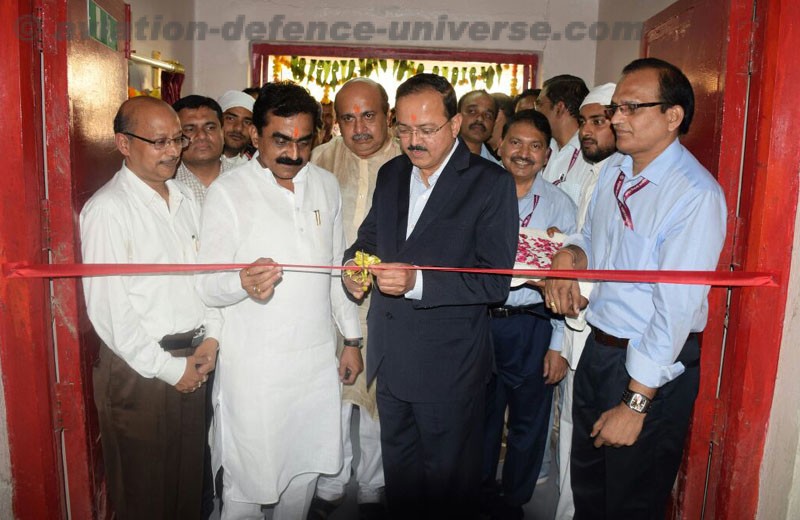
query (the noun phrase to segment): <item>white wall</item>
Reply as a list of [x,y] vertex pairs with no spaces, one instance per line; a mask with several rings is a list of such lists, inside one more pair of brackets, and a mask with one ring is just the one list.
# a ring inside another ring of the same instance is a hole
[[[13,519],[12,502],[13,486],[11,473],[7,426],[7,421],[5,401],[5,395],[3,387],[3,380],[0,376],[0,519]],[[2,367],[0,367],[0,374],[2,374]]]
[[[503,0],[492,3],[468,3],[461,0],[406,0],[402,2],[384,2],[366,3],[361,0],[340,0],[335,3],[324,3],[317,0],[297,0],[291,3],[266,0],[195,0],[195,19],[220,28],[227,21],[231,29],[238,15],[244,16],[244,25],[262,21],[267,26],[274,16],[284,15],[283,28],[290,22],[304,23],[315,21],[348,22],[354,26],[358,22],[368,22],[377,27],[388,28],[391,22],[432,21],[435,25],[443,15],[450,22],[487,22],[491,28],[496,22],[522,22],[526,25],[549,20],[553,33],[559,33],[559,39],[537,41],[527,38],[517,41],[511,40],[508,28],[497,34],[497,38],[481,40],[466,35],[459,40],[447,38],[436,41],[391,41],[387,34],[377,34],[368,42],[360,42],[353,38],[328,43],[343,45],[369,44],[375,46],[387,46],[524,52],[542,51],[540,78],[569,72],[582,77],[591,84],[594,80],[596,43],[588,37],[570,42],[562,35],[570,21],[578,24],[572,35],[581,36],[580,23],[587,27],[597,20],[598,0]],[[207,34],[205,40],[195,41],[194,56],[195,70],[190,72],[191,82],[184,90],[216,96],[231,88],[242,88],[248,83],[249,67],[249,40],[244,35],[226,41],[219,35]],[[273,42],[286,42],[279,30]],[[268,32],[262,40],[269,40]]]
[[[188,92],[194,72],[193,52],[194,42],[176,33],[169,33],[170,29],[180,29],[185,32],[188,22],[194,19],[194,0],[126,0],[131,6],[132,33],[131,38],[131,49],[140,56],[151,57],[151,51],[160,51],[163,60],[177,61],[184,65],[187,72],[182,91],[184,93]],[[151,68],[143,65],[131,64],[129,68],[130,77],[129,84],[139,89],[152,87],[150,78]],[[172,26],[166,26],[171,22]]]
[[[610,38],[598,41],[596,52],[596,61],[597,65],[594,78],[596,84],[617,81],[622,69],[631,61],[639,57],[640,39],[616,39]],[[612,27],[616,24],[627,22],[641,23],[674,3],[676,0],[599,0],[598,21]]]
[[759,499],[757,517],[763,520],[800,518],[800,394],[798,382],[798,369],[800,362],[800,275],[800,211],[796,216],[792,258],[782,342],[777,375],[760,476]]

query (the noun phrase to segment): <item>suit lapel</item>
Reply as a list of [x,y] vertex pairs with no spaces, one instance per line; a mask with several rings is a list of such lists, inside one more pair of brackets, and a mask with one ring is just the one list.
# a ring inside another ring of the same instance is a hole
[[[469,167],[469,151],[465,144],[459,139],[456,149],[440,175],[414,229],[405,244],[403,249],[411,246],[438,217],[444,207],[451,198],[461,181],[461,171]],[[410,178],[406,185],[406,194],[405,198],[406,214],[408,213],[408,197]],[[407,216],[404,221],[407,226]]]
[[400,250],[405,242],[408,222],[410,186],[411,173],[413,166],[409,160],[405,160],[407,165],[397,174],[398,187],[396,233],[396,251]]

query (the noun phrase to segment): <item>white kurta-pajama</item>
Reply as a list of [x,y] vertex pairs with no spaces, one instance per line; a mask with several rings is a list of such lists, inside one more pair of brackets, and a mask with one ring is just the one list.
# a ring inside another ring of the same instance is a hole
[[[305,473],[336,473],[341,465],[340,390],[335,352],[335,321],[345,337],[361,337],[356,306],[346,296],[337,273],[330,270],[286,269],[271,298],[265,302],[252,300],[241,286],[238,272],[212,273],[199,276],[199,291],[208,304],[222,307],[225,318],[214,392],[215,415],[211,438],[213,467],[225,466],[226,490],[230,484],[230,497],[236,501],[267,504],[276,502],[292,477]],[[204,205],[199,263],[249,263],[266,256],[279,263],[340,265],[345,245],[341,214],[341,199],[338,184],[332,174],[309,163],[294,178],[294,193],[278,185],[270,171],[255,160],[221,177],[210,188]]]

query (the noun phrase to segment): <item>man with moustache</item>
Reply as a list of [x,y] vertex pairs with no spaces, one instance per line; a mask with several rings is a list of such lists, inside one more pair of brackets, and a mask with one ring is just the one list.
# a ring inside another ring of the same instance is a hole
[[[683,448],[699,383],[699,334],[706,323],[708,286],[653,283],[597,282],[584,317],[592,327],[575,376],[571,472],[576,518],[662,518],[682,457]],[[656,58],[643,58],[626,65],[608,108],[620,155],[605,163],[581,233],[571,236],[553,259],[552,269],[691,270],[715,270],[725,236],[727,214],[723,192],[714,178],[678,140],[690,129],[694,108],[694,94],[689,80],[677,67]],[[581,305],[576,281],[548,279],[545,285],[546,300],[553,311],[575,317]]]
[[220,105],[211,98],[197,95],[191,95],[182,98],[173,104],[173,108],[178,114],[183,132],[190,140],[190,145],[183,151],[175,178],[186,185],[193,193],[196,201],[202,207],[208,187],[223,172],[233,167],[232,163],[221,159],[223,151],[224,139],[222,125],[223,114]]
[[[561,353],[564,328],[564,321],[549,313],[545,307],[539,289],[529,284],[523,284],[512,289],[504,304],[489,309],[496,371],[488,384],[483,474],[484,510],[495,520],[523,519],[523,506],[531,499],[539,474],[547,439],[553,388],[565,375],[567,364]],[[545,166],[549,157],[550,128],[545,116],[533,110],[514,113],[505,126],[500,151],[504,166],[515,178],[519,227],[543,230],[555,227],[566,233],[575,232],[576,208],[567,195],[539,175]],[[506,451],[500,487],[495,486],[495,481],[505,419],[506,408],[508,408]]]
[[[511,278],[502,275],[413,270],[413,265],[483,268],[510,268],[514,263],[518,226],[513,180],[502,168],[473,154],[457,137],[462,124],[453,87],[441,76],[425,73],[412,76],[397,89],[396,132],[405,153],[385,164],[379,173],[372,206],[345,258],[353,258],[358,250],[379,256],[383,264],[371,270],[375,280],[369,317],[368,383],[376,377],[387,503],[393,518],[472,518],[478,515],[485,394],[491,367],[488,304],[506,299]],[[345,277],[345,287],[355,298],[362,298],[365,291],[363,283]]]
[[[313,150],[311,162],[332,172],[337,177],[342,193],[342,211],[346,242],[350,244],[355,241],[358,229],[370,208],[378,172],[381,166],[402,153],[399,144],[389,133],[388,121],[389,103],[387,93],[381,85],[368,78],[356,78],[347,82],[335,96],[335,109],[341,135]],[[343,388],[342,399],[342,425],[344,464],[338,475],[320,477],[309,519],[324,518],[338,506],[344,498],[346,486],[350,478],[353,459],[353,444],[357,441],[360,457],[358,467],[354,468],[358,486],[358,502],[362,518],[378,517],[382,512],[381,501],[384,483],[380,444],[380,432],[374,384],[367,386],[365,375],[358,375],[354,384]],[[363,356],[368,348],[368,337],[366,323],[369,301],[369,295],[358,305],[364,341]],[[351,442],[350,424],[354,406],[358,408],[359,425],[357,437]]]
[[[601,170],[605,164],[616,151],[615,135],[609,118],[606,113],[606,105],[610,104],[615,87],[615,83],[608,83],[593,88],[581,104],[579,122],[579,135],[583,157],[591,165],[589,174],[582,187],[577,216],[577,231],[582,229],[589,203]],[[570,459],[573,427],[572,418],[573,383],[576,369],[587,338],[592,330],[587,326],[582,312],[578,318],[566,317],[562,350],[562,355],[567,361],[569,368],[560,386],[561,396],[558,436],[559,484],[560,493],[557,506],[556,518],[571,518],[574,514],[569,463]],[[579,284],[582,295],[589,298],[594,284],[580,280]]]
[[[335,474],[342,467],[339,383],[351,384],[364,367],[358,346],[361,338],[357,309],[342,290],[340,276],[329,269],[302,269],[283,272],[268,256],[289,264],[340,265],[345,247],[340,192],[334,175],[308,163],[320,107],[305,89],[290,82],[265,84],[254,107],[254,121],[250,134],[260,153],[254,160],[217,180],[210,189],[203,210],[200,261],[211,263],[244,263],[259,260],[238,272],[218,272],[199,275],[198,288],[207,304],[224,308],[226,318],[214,395],[215,413],[211,439],[214,471],[223,466],[223,520],[260,518],[262,505],[275,503],[274,520],[306,518],[319,473]],[[346,339],[337,371],[335,326]]]
[[494,98],[484,90],[476,90],[463,95],[458,101],[458,110],[462,117],[459,135],[471,152],[495,163],[501,164],[492,154],[484,142],[491,138],[497,114],[497,104]]
[[[108,495],[117,519],[199,519],[203,478],[203,451],[206,439],[204,392],[198,391],[215,365],[222,323],[219,311],[205,307],[195,289],[193,277],[181,273],[143,276],[102,276],[82,279],[88,315],[102,343],[93,376],[95,402],[97,407]],[[189,144],[174,110],[163,101],[148,97],[136,97],[122,104],[114,120],[115,143],[124,158],[123,166],[86,204],[79,215],[83,261],[87,263],[191,263],[195,261],[200,212],[188,188],[172,179],[182,150]]]
[[577,206],[580,201],[580,193],[590,167],[580,154],[580,143],[578,135],[579,106],[589,91],[581,78],[568,75],[560,75],[549,79],[545,82],[536,102],[536,109],[547,117],[553,133],[553,140],[551,144],[552,153],[548,165],[542,174],[545,180],[555,184],[565,192]]
[[222,112],[222,127],[224,135],[224,144],[222,161],[230,169],[247,163],[251,157],[248,153],[248,148],[251,144],[250,133],[253,117],[254,98],[250,94],[234,90],[229,90],[218,99]]

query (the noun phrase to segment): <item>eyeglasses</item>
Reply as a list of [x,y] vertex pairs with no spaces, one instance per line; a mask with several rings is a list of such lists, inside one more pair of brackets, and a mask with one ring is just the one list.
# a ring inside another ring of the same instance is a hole
[[666,105],[670,106],[673,104],[663,101],[659,101],[657,102],[635,103],[626,103],[605,105],[606,117],[611,118],[618,110],[622,116],[632,116],[639,108],[643,108]]
[[397,125],[395,132],[397,137],[403,139],[409,138],[413,135],[418,135],[420,139],[428,140],[433,138],[437,133],[449,123],[452,119],[448,119],[444,124],[435,129],[429,128],[414,128],[403,125]]
[[163,150],[172,145],[177,145],[181,150],[187,148],[191,142],[190,138],[184,135],[174,138],[161,138],[154,140],[148,139],[129,132],[122,132],[123,134],[140,140],[150,144],[154,147],[155,150],[159,151]]

